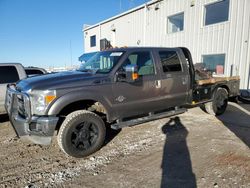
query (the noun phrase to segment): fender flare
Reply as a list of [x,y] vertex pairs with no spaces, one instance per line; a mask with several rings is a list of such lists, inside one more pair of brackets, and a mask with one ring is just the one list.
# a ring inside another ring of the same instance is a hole
[[107,118],[109,121],[109,118],[112,112],[110,105],[106,99],[102,96],[93,95],[93,93],[89,93],[85,91],[84,93],[80,92],[74,92],[68,93],[62,96],[57,99],[51,104],[50,105],[46,111],[46,114],[49,116],[55,116],[59,114],[63,108],[70,104],[78,101],[87,100],[92,100],[98,102],[102,104],[107,114]]

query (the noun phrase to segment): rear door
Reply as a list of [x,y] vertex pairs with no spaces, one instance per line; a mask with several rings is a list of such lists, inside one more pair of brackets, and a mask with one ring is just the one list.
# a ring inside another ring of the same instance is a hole
[[17,82],[20,78],[16,66],[6,65],[0,65],[0,114],[5,113],[5,109],[4,105],[5,101],[6,89],[7,84]]
[[175,107],[181,106],[187,102],[189,84],[190,82],[190,78],[186,60],[182,52],[178,50],[172,49],[160,49],[156,51],[161,72],[161,96],[164,102],[163,102],[166,107],[166,108]]

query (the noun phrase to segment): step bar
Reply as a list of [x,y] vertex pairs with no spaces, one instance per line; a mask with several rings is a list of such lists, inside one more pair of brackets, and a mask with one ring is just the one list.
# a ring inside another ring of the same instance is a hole
[[149,115],[147,116],[136,119],[125,121],[118,122],[114,124],[111,125],[111,128],[115,130],[117,130],[126,127],[131,127],[140,124],[155,120],[172,116],[176,115],[181,114],[187,111],[188,110],[184,108],[180,108],[178,109],[169,111],[155,114],[149,113]]

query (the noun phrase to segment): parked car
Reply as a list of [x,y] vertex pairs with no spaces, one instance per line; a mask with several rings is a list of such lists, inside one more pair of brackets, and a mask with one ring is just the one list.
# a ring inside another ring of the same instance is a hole
[[195,80],[195,73],[191,55],[188,49],[184,48],[119,48],[98,52],[94,57],[82,65],[80,69],[74,71],[51,74],[26,79],[19,82],[15,85],[9,85],[7,95],[6,106],[12,125],[19,137],[26,136],[35,143],[40,144],[50,144],[55,131],[58,131],[57,138],[58,143],[61,149],[67,154],[74,157],[84,157],[89,155],[96,151],[103,145],[106,133],[106,127],[111,125],[111,128],[117,129],[183,113],[189,108],[196,106],[200,106],[209,113],[215,115],[219,115],[223,114],[227,107],[227,103],[230,97],[236,97],[239,93],[239,77],[219,77],[200,80]]
[[0,114],[2,114],[6,113],[5,107],[4,106],[6,90],[7,84],[17,82],[18,80],[26,78],[27,76],[25,72],[24,67],[19,63],[0,63]]

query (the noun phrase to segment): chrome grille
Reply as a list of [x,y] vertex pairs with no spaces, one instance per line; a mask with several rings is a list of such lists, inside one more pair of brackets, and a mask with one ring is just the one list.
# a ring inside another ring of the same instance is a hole
[[27,123],[31,121],[31,116],[30,99],[28,94],[16,90],[16,87],[13,85],[8,85],[7,88],[6,99],[5,104],[8,114],[10,115],[13,113],[17,113],[25,119],[26,119]]
[[27,115],[25,111],[24,100],[22,95],[17,95],[17,101],[18,109],[17,107],[18,111],[18,112],[21,116],[26,117]]

